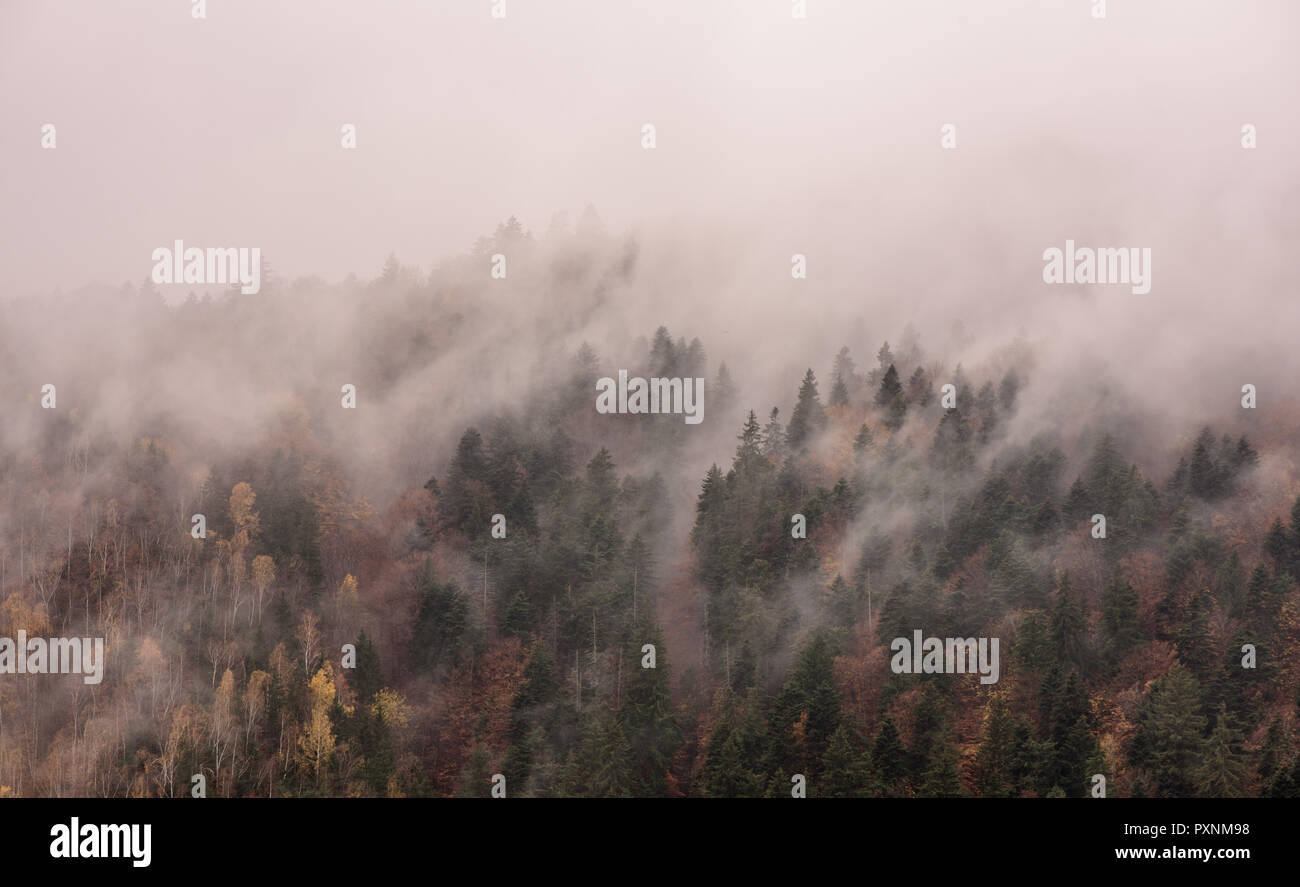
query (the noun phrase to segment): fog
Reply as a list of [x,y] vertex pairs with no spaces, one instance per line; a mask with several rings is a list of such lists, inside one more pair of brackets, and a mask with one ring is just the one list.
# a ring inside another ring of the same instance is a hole
[[[1219,3],[1112,3],[1105,20],[1093,20],[1089,1],[985,4],[965,12],[949,3],[810,3],[807,20],[792,19],[785,3],[509,3],[502,21],[483,3],[209,3],[206,20],[192,20],[187,4],[7,3],[0,12],[0,105],[9,124],[0,135],[0,287],[7,297],[146,278],[152,249],[180,237],[196,245],[258,245],[281,277],[375,275],[389,252],[425,270],[513,215],[540,234],[561,211],[574,221],[592,203],[613,232],[636,231],[645,244],[638,277],[612,323],[641,332],[662,322],[701,336],[718,355],[757,337],[795,354],[784,366],[765,353],[760,364],[787,378],[811,350],[833,354],[847,328],[880,340],[909,321],[945,330],[959,319],[975,342],[1025,329],[1111,367],[1121,352],[1157,400],[1200,398],[1217,361],[1279,359],[1278,379],[1295,375],[1285,339],[1295,311],[1284,293],[1296,223],[1297,91],[1294,4],[1260,3],[1226,23]],[[1151,246],[1154,289],[1140,298],[1120,287],[1083,294],[1041,284],[1042,251],[1071,237],[1081,244]],[[808,280],[790,281],[789,256],[809,255]],[[339,126],[357,125],[358,149],[340,149]],[[957,126],[957,149],[939,149],[940,125]],[[58,149],[41,150],[40,127],[55,123]],[[1239,127],[1256,125],[1259,148],[1242,150]],[[656,125],[657,147],[640,147],[641,124]]]
[[[813,368],[827,399],[833,355],[847,345],[860,369],[874,368],[876,349],[913,327],[938,387],[960,363],[976,387],[1013,367],[1032,371],[1004,437],[1010,447],[1046,434],[1060,442],[1073,479],[1089,442],[1108,429],[1151,477],[1164,478],[1202,424],[1251,436],[1272,450],[1252,484],[1270,509],[1295,493],[1299,311],[1292,277],[1300,195],[1300,7],[1264,1],[1229,16],[1220,2],[1110,2],[1104,20],[1092,18],[1093,1],[809,3],[806,20],[791,18],[791,2],[505,2],[506,18],[493,19],[490,3],[209,1],[202,21],[183,3],[13,2],[0,6],[0,378],[10,398],[0,444],[37,464],[42,436],[59,433],[37,407],[42,384],[55,384],[82,442],[165,437],[195,485],[214,461],[268,444],[297,411],[328,444],[357,496],[382,509],[444,469],[462,431],[558,391],[583,343],[595,350],[602,375],[639,369],[656,328],[704,344],[709,384],[725,361],[740,399],[721,411],[705,396],[703,425],[663,453],[610,440],[619,471],[665,474],[676,522],[658,554],[666,575],[683,561],[699,482],[710,464],[730,461],[745,411],[790,413],[805,368]],[[194,247],[259,247],[268,266],[259,294],[235,295],[220,286],[150,284],[153,250],[179,239]],[[1043,251],[1072,241],[1084,247],[1150,248],[1150,293],[1119,285],[1045,285]],[[846,562],[870,532],[900,528],[916,514],[881,502],[859,516],[842,543]],[[933,439],[933,423],[910,419],[901,436],[919,447]],[[576,456],[589,460],[605,432],[595,415]],[[529,237],[482,246],[512,216]],[[1259,388],[1259,418],[1241,415],[1245,383]],[[501,250],[510,262],[507,280],[491,279],[489,255]],[[358,411],[338,410],[341,384],[358,385]],[[793,593],[808,615],[817,589],[799,582]],[[342,125],[356,125],[356,149],[340,146]],[[185,305],[190,293],[217,299],[217,308]],[[791,277],[793,255],[806,256],[807,278]],[[58,147],[42,148],[42,126],[53,123]],[[1242,148],[1243,125],[1255,126],[1257,147]],[[955,126],[955,148],[940,146],[944,125]],[[655,147],[643,148],[643,125],[655,126]]]

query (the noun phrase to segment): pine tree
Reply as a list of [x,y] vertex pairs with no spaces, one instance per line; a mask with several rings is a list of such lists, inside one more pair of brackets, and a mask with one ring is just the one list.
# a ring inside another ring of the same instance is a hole
[[826,608],[832,630],[846,635],[855,623],[855,616],[856,596],[851,587],[838,572],[826,592]]
[[1097,744],[1092,734],[1093,720],[1089,703],[1078,673],[1072,670],[1062,679],[1060,669],[1054,664],[1043,684],[1043,699],[1039,709],[1047,713],[1047,740],[1044,746],[1039,781],[1040,794],[1048,794],[1053,788],[1060,789],[1066,797],[1081,797],[1086,790],[1087,778],[1094,771],[1099,753]]
[[991,696],[984,717],[984,736],[977,753],[975,783],[976,791],[983,797],[1016,797],[1019,793],[1019,781],[1015,772],[1017,753],[1015,727],[1006,694],[996,690]]
[[842,375],[836,374],[834,380],[829,402],[830,406],[847,406],[849,401],[848,389],[846,384]]
[[1233,465],[1234,469],[1239,470],[1251,467],[1258,463],[1258,454],[1243,435],[1238,439],[1233,456]]
[[1091,498],[1081,477],[1076,479],[1069,492],[1063,505],[1063,512],[1066,517],[1072,520],[1079,520],[1090,516],[1091,510]]
[[819,782],[810,787],[810,795],[819,797],[850,798],[868,796],[871,775],[868,756],[862,738],[845,723],[841,723],[832,734],[823,763]]
[[637,796],[664,796],[667,790],[669,765],[682,741],[682,736],[673,716],[668,668],[662,635],[657,625],[641,634],[642,639],[657,648],[656,668],[642,668],[639,661],[634,661],[627,670],[625,693],[617,718],[629,743],[631,759],[633,792]]
[[796,405],[786,432],[786,439],[789,446],[797,451],[803,450],[816,434],[825,427],[827,419],[819,397],[816,380],[813,372],[810,367],[806,373],[800,388]]
[[593,717],[585,727],[581,745],[567,773],[569,793],[585,797],[622,798],[631,797],[634,786],[633,757],[632,749],[617,718],[605,713]]
[[503,636],[512,637],[527,638],[533,629],[534,616],[531,604],[526,593],[523,589],[519,589],[510,598],[505,612],[501,620],[501,632]]
[[871,756],[871,764],[876,778],[887,795],[896,796],[902,792],[904,779],[907,771],[906,763],[907,753],[902,743],[896,726],[891,718],[886,716],[875,739]]
[[1217,599],[1225,611],[1236,617],[1240,617],[1248,578],[1238,552],[1234,550],[1220,568],[1217,577]]
[[871,451],[874,446],[874,441],[870,430],[864,422],[854,440],[853,446],[854,452],[859,455],[865,454]]
[[944,473],[957,473],[970,467],[974,462],[974,457],[969,448],[972,432],[970,425],[960,409],[945,410],[936,432],[930,455],[931,464]]
[[844,383],[846,388],[846,394],[851,393],[857,385],[856,365],[851,356],[847,346],[842,346],[834,360],[832,371],[833,376]]
[[1194,775],[1204,747],[1202,736],[1206,719],[1200,714],[1201,704],[1199,688],[1191,672],[1176,662],[1153,686],[1139,714],[1139,724],[1130,748],[1130,755],[1134,763],[1149,769],[1162,797],[1190,797],[1195,789]]
[[1204,427],[1201,432],[1194,446],[1189,468],[1189,480],[1191,492],[1198,497],[1209,500],[1215,498],[1222,492],[1223,484],[1222,472],[1214,457],[1213,451],[1214,443],[1213,435],[1209,427]]
[[882,373],[889,367],[893,365],[895,361],[894,355],[887,340],[882,345],[877,354],[877,358],[879,369]]
[[773,407],[768,421],[763,430],[761,447],[763,455],[773,462],[781,462],[785,456],[786,434],[783,426],[779,419],[779,408]]
[[744,478],[754,476],[762,469],[770,465],[763,457],[761,446],[761,430],[752,409],[738,438],[739,442],[732,466],[738,477]]
[[918,365],[907,383],[907,400],[911,403],[921,407],[927,406],[933,401],[934,393],[933,388],[923,368]]
[[1230,798],[1243,796],[1248,772],[1245,756],[1240,751],[1242,739],[1241,734],[1230,725],[1226,705],[1220,704],[1215,726],[1208,739],[1196,775],[1197,792],[1204,797]]
[[902,396],[902,388],[896,368],[891,363],[885,373],[879,389],[875,397],[876,406],[889,407]]
[[935,738],[931,753],[929,766],[923,776],[920,789],[918,793],[919,797],[944,798],[962,797],[965,793],[960,780],[958,754],[953,738],[949,732],[945,732]]
[[383,681],[378,650],[362,628],[359,634],[356,645],[356,666],[352,676],[352,682],[355,688],[357,700],[361,705],[368,705],[374,696],[383,685]]
[[1102,619],[1106,635],[1106,660],[1116,667],[1126,653],[1143,640],[1138,620],[1138,596],[1136,590],[1117,572],[1104,591],[1101,602]]
[[1291,559],[1291,538],[1279,517],[1270,527],[1264,543],[1265,550],[1273,561],[1277,570],[1288,570],[1292,568]]
[[1207,679],[1215,658],[1212,651],[1210,635],[1210,617],[1212,603],[1208,590],[1200,589],[1191,593],[1183,617],[1179,622],[1175,637],[1179,660],[1202,681]]
[[544,737],[544,726],[550,713],[550,707],[558,695],[559,687],[553,660],[544,643],[536,643],[533,647],[520,684],[511,703],[511,714],[508,735],[510,743],[506,753],[503,771],[509,782],[520,787],[526,786]]
[[725,481],[719,468],[715,463],[706,474],[696,506],[696,521],[691,533],[691,540],[697,555],[697,568],[702,581],[714,593],[721,592],[726,580],[727,568],[726,562],[725,537],[727,515]]
[[426,565],[426,571],[421,581],[416,618],[412,628],[409,648],[415,670],[431,669],[447,658],[452,658],[458,642],[468,626],[468,604],[458,587],[452,583],[441,585],[434,581]]
[[1057,600],[1052,615],[1051,627],[1052,641],[1057,661],[1064,663],[1070,663],[1079,668],[1083,668],[1083,634],[1086,627],[1082,607],[1073,592],[1068,573],[1064,572],[1060,578],[1057,593]]
[[801,653],[791,674],[776,702],[774,713],[775,728],[786,732],[800,722],[811,766],[804,772],[811,777],[816,771],[815,764],[824,754],[831,735],[839,724],[841,712],[840,696],[835,684],[833,670],[833,652],[825,636],[819,632],[811,640]]
[[443,486],[443,494],[437,503],[443,520],[467,535],[471,540],[476,540],[488,533],[490,518],[495,509],[490,495],[488,462],[481,435],[475,428],[469,428],[461,437]]
[[762,778],[747,766],[749,759],[740,736],[737,732],[731,731],[720,737],[715,736],[715,741],[720,740],[716,745],[711,744],[709,755],[705,767],[706,791],[710,797],[755,797],[762,793],[760,786]]
[[660,326],[655,333],[648,360],[650,375],[656,377],[674,378],[682,375],[678,370],[678,361],[679,357],[671,336],[666,327]]
[[1004,411],[1009,411],[1013,408],[1020,386],[1020,379],[1014,368],[1006,373],[1001,381],[998,391],[998,401]]

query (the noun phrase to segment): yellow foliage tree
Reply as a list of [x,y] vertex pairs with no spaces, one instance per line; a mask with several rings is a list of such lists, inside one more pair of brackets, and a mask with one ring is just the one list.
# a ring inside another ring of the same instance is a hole
[[328,662],[320,668],[309,683],[310,716],[298,744],[300,765],[312,771],[318,784],[322,768],[326,765],[334,749],[335,740],[329,715],[329,711],[335,697],[335,687]]
[[252,565],[253,579],[257,592],[255,613],[260,623],[263,599],[266,591],[274,582],[276,577],[275,563],[270,555],[258,555],[253,560]]
[[387,688],[382,688],[375,696],[372,711],[375,716],[381,716],[386,724],[393,730],[399,730],[408,726],[410,721],[410,708],[401,694],[394,690]]
[[240,482],[233,487],[229,500],[229,512],[234,528],[236,538],[242,537],[243,544],[247,544],[259,529],[259,514],[252,509],[257,496],[248,482]]

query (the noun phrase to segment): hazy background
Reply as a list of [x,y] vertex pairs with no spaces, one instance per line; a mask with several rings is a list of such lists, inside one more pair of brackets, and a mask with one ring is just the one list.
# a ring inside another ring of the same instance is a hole
[[[808,2],[808,19],[792,19],[790,0],[506,0],[507,19],[491,18],[492,2],[208,0],[206,21],[192,19],[190,0],[0,0],[0,596],[18,602],[57,597],[64,572],[92,557],[129,548],[116,499],[150,517],[158,563],[182,550],[207,477],[223,491],[254,476],[278,450],[297,449],[330,516],[351,513],[347,533],[320,534],[331,557],[324,589],[355,573],[368,611],[388,628],[385,662],[399,660],[416,601],[408,531],[430,475],[446,479],[451,454],[466,428],[517,415],[570,436],[576,470],[607,445],[621,476],[662,475],[672,523],[655,542],[665,639],[675,667],[708,666],[703,639],[709,593],[697,579],[688,535],[705,471],[730,464],[746,409],[789,417],[804,370],[812,366],[828,401],[833,355],[846,344],[864,376],[912,324],[936,390],[962,367],[974,391],[1016,369],[1024,384],[977,467],[951,483],[929,461],[940,408],[914,409],[889,441],[903,457],[871,456],[872,491],[817,577],[796,578],[787,599],[814,626],[832,570],[849,574],[869,536],[929,533],[994,463],[1043,434],[1039,453],[1059,446],[1068,486],[1103,432],[1158,485],[1190,450],[1201,426],[1249,439],[1262,456],[1230,500],[1189,505],[1190,525],[1231,528],[1247,560],[1300,492],[1300,322],[1294,273],[1300,199],[1300,4],[1111,0],[1105,20],[1091,17],[1095,0]],[[604,374],[645,368],[648,340],[661,325],[706,349],[709,385],[724,360],[741,393],[730,412],[706,389],[703,424],[658,437],[665,417],[595,415],[595,388],[564,402],[578,348],[589,343]],[[199,596],[147,562],[115,570],[136,614],[91,613],[89,577],[68,582],[66,625],[143,638],[147,593],[157,592],[149,630],[180,664]],[[194,247],[258,247],[275,271],[257,295],[148,284],[154,249],[179,239]],[[1044,285],[1042,252],[1070,239],[1082,246],[1151,248],[1151,290]],[[0,735],[0,774],[29,772],[49,728],[81,709],[27,688],[15,743]],[[807,457],[809,485],[854,472],[850,443],[862,422],[882,419],[864,385]],[[1079,533],[1062,543],[1062,557],[1088,595],[1099,597],[1106,565]],[[178,475],[174,502],[135,502],[154,441]],[[438,578],[478,589],[479,564],[444,540]],[[52,752],[36,790],[57,793],[75,770]],[[474,250],[512,215],[535,236]],[[487,256],[502,250],[510,277],[493,282]],[[1240,409],[1242,384],[1258,386],[1259,410]],[[97,773],[74,742],[51,747]],[[58,385],[58,409],[39,408],[43,384]],[[343,383],[357,385],[358,409],[339,408]],[[808,279],[791,279],[791,254],[807,255]],[[342,124],[357,125],[357,150],[340,148]],[[795,638],[763,666],[778,676]],[[957,149],[940,148],[941,126],[956,125]],[[43,124],[57,126],[57,149],[41,149]],[[1244,123],[1257,127],[1258,148],[1242,150]],[[657,126],[657,148],[641,148],[644,123]],[[207,696],[206,674],[176,670]],[[164,724],[142,704],[138,723]]]
[[[807,20],[792,19],[789,2],[506,2],[507,19],[492,19],[490,2],[208,2],[206,20],[192,20],[188,1],[163,2],[3,2],[0,15],[0,292],[7,298],[144,280],[156,245],[258,246],[282,279],[376,277],[388,252],[425,273],[512,215],[540,236],[562,212],[571,226],[591,203],[614,236],[635,236],[638,258],[615,303],[556,322],[548,345],[571,349],[584,339],[617,367],[633,338],[659,326],[704,340],[713,368],[726,359],[752,406],[791,403],[801,370],[815,359],[821,377],[841,343],[868,365],[879,342],[914,321],[932,357],[969,365],[1022,334],[1039,350],[1042,378],[1112,375],[1148,409],[1212,414],[1235,407],[1242,382],[1259,384],[1262,404],[1296,377],[1294,278],[1300,69],[1294,49],[1300,10],[1294,3],[1110,2],[1106,20],[1092,19],[1092,2],[809,2]],[[442,383],[476,368],[481,401],[508,395],[536,361],[526,345],[544,332],[529,319],[556,306],[514,290],[485,334],[453,342],[465,359],[439,365]],[[1152,247],[1152,292],[1043,285],[1041,252],[1069,238],[1082,245]],[[365,308],[361,295],[345,319],[325,299],[309,322],[310,293],[283,307],[284,327],[231,346],[233,353],[287,341],[328,352]],[[24,365],[87,357],[67,320],[24,346]],[[141,330],[96,328],[98,372],[122,369]],[[790,255],[808,255],[808,280],[790,280]],[[358,149],[340,149],[341,124],[358,126]],[[40,127],[57,125],[58,149],[41,150]],[[942,124],[956,124],[958,148],[940,150]],[[1258,127],[1258,149],[1241,149],[1241,124]],[[641,124],[657,126],[658,148],[640,147]],[[248,412],[236,396],[225,398],[231,417]],[[168,300],[182,300],[190,286],[163,287]]]

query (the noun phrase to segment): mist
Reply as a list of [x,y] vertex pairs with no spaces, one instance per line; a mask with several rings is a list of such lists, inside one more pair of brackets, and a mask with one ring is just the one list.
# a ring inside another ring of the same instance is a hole
[[[319,577],[281,562],[282,600],[295,619],[350,577],[360,580],[360,615],[325,614],[331,644],[370,625],[392,678],[440,731],[455,681],[417,676],[405,653],[421,563],[484,597],[473,662],[496,651],[505,598],[471,535],[402,548],[442,495],[468,428],[538,440],[557,428],[571,441],[574,479],[605,450],[627,484],[662,484],[662,501],[618,506],[654,555],[658,619],[674,658],[674,702],[703,709],[733,665],[729,646],[719,667],[709,591],[698,573],[701,482],[714,464],[726,472],[748,413],[789,423],[807,369],[827,399],[842,346],[862,372],[847,405],[813,436],[795,488],[805,499],[853,478],[861,499],[817,545],[820,567],[783,576],[779,599],[798,627],[756,669],[773,695],[809,638],[837,626],[824,591],[834,576],[855,577],[876,539],[892,540],[889,584],[906,582],[901,564],[913,541],[933,560],[956,510],[1009,462],[1058,449],[1063,495],[1105,436],[1156,486],[1175,474],[1203,427],[1252,443],[1261,458],[1236,484],[1232,505],[1189,504],[1179,520],[1263,535],[1300,491],[1300,364],[1291,259],[1300,230],[1300,67],[1295,4],[1260,2],[1230,17],[1218,2],[1115,3],[1097,20],[1087,0],[979,4],[810,2],[803,20],[784,2],[507,2],[505,19],[484,4],[212,2],[198,20],[187,4],[11,2],[0,10],[0,377],[9,402],[1,431],[3,596],[89,630],[97,617],[74,559],[92,560],[103,508],[151,511],[139,550],[188,534],[191,512],[216,509],[275,452],[306,453],[322,514],[338,506]],[[939,407],[915,407],[888,433],[873,395],[889,363],[875,364],[884,342],[936,389],[964,374],[971,392],[1015,376],[1020,384],[963,477],[933,465]],[[592,377],[651,372],[658,329],[683,345],[699,340],[704,422],[597,415]],[[201,606],[186,597],[206,555],[190,552],[156,574],[122,566],[118,589],[154,585],[153,617],[110,617],[108,686],[131,670],[112,655],[166,635],[174,663]],[[180,240],[195,247],[260,247],[261,289],[152,282],[153,250]],[[1119,284],[1045,284],[1044,251],[1079,247],[1150,249],[1150,292]],[[1090,577],[1083,598],[1095,606],[1112,567],[1056,539],[1026,558],[1045,574],[1064,563]],[[151,441],[168,459],[167,502],[122,490]],[[556,481],[541,509],[568,509],[577,479]],[[590,665],[593,695],[621,694],[623,680]],[[749,639],[782,627],[775,606],[746,622]],[[853,436],[869,425],[881,450],[862,457]],[[242,634],[247,672],[272,665]],[[213,603],[241,578],[199,581]],[[531,603],[557,623],[558,589]],[[1258,408],[1242,410],[1243,385],[1258,389]],[[86,790],[34,779],[32,791]],[[718,400],[724,363],[736,393]],[[55,412],[42,409],[45,385],[58,390]],[[430,777],[448,794],[459,770]],[[345,386],[355,386],[356,410],[339,407]],[[1258,540],[1239,546],[1248,560],[1263,557]],[[556,734],[579,744],[578,718]],[[356,148],[340,143],[343,126],[355,126]],[[251,791],[232,768],[228,789]]]

